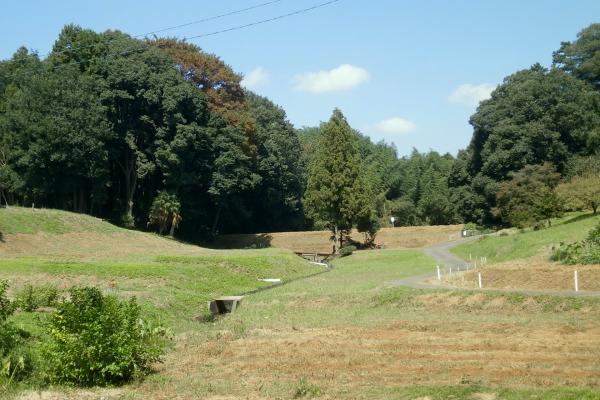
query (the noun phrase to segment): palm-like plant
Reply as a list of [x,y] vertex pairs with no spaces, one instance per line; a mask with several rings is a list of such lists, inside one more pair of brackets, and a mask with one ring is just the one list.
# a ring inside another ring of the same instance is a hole
[[170,223],[170,230],[169,235],[173,237],[174,231],[182,219],[180,212],[180,203],[176,195],[164,191],[160,191],[154,200],[150,209],[148,226],[156,226],[158,229],[158,233],[162,235]]

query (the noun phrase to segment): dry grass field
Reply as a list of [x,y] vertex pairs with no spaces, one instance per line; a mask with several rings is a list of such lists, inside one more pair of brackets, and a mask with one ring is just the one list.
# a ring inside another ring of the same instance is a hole
[[[122,387],[77,389],[64,387],[47,388],[41,391],[23,386],[5,394],[5,398],[29,400],[38,399],[200,399],[221,400],[244,399],[298,399],[515,400],[600,399],[600,299],[517,294],[499,291],[457,290],[425,290],[394,287],[388,282],[433,271],[436,262],[418,249],[391,249],[364,251],[334,261],[334,270],[246,297],[236,313],[212,320],[197,317],[206,311],[206,299],[227,292],[241,292],[257,285],[256,276],[298,278],[316,270],[286,250],[214,250],[202,249],[147,234],[96,229],[85,232],[14,232],[4,235],[0,249],[12,257],[0,259],[0,278],[8,278],[17,287],[34,282],[53,282],[63,287],[73,284],[87,284],[105,288],[112,284],[119,297],[138,296],[146,311],[155,314],[171,326],[175,334],[171,347],[152,375]],[[469,252],[487,251],[494,246],[488,239],[469,245]],[[19,313],[14,322],[26,325],[43,316]],[[534,269],[555,268],[545,264],[544,244]],[[458,229],[449,227],[447,231],[438,228],[437,240],[442,241]],[[534,259],[509,260],[513,268],[523,261],[521,271]],[[406,230],[397,243],[408,244],[411,236]],[[491,263],[488,271],[507,266]]]
[[[330,253],[332,249],[332,245],[329,239],[332,233],[328,231],[307,231],[303,232],[283,232],[256,234],[250,234],[220,235],[215,242],[215,246],[219,248],[277,247],[291,250],[297,252],[307,252]],[[405,248],[417,248],[458,238],[463,225],[450,225],[446,226],[426,226],[382,228],[377,235],[376,243],[388,249]],[[362,234],[354,231],[351,236],[354,240],[362,241]]]

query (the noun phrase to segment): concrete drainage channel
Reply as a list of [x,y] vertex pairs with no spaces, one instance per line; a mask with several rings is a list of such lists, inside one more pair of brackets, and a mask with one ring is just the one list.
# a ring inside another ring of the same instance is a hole
[[212,300],[208,302],[208,308],[212,316],[233,313],[241,304],[245,296],[276,288],[294,282],[314,277],[331,271],[333,267],[329,262],[325,261],[326,262],[309,262],[312,264],[327,268],[324,270],[305,276],[286,281],[276,278],[270,278],[258,279],[259,281],[264,282],[273,283],[273,285],[259,288],[236,295],[230,296],[223,296]]

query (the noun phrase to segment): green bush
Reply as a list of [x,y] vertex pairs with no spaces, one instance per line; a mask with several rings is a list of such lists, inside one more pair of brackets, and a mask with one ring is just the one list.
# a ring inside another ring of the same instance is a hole
[[600,224],[599,224],[591,230],[585,240],[579,242],[567,244],[561,243],[559,247],[554,250],[551,258],[556,261],[559,261],[566,264],[595,264],[600,263]]
[[18,308],[24,311],[31,312],[45,306],[50,307],[55,306],[59,297],[59,291],[57,287],[53,285],[47,285],[39,286],[27,285],[15,294],[15,303]]
[[128,301],[121,301],[113,296],[104,296],[98,288],[85,287],[70,289],[70,299],[59,302],[56,310],[50,317],[48,325],[48,333],[50,340],[43,349],[44,359],[48,361],[45,370],[48,383],[71,384],[82,386],[117,384],[125,382],[149,371],[152,363],[159,361],[164,349],[166,330],[160,326],[154,327],[141,319],[139,306],[134,297]]
[[351,245],[347,245],[347,246],[342,247],[339,252],[341,258],[342,257],[348,256],[350,255],[355,251],[357,250],[356,246]]
[[5,281],[0,281],[0,381],[7,381],[7,383],[25,378],[33,371],[33,363],[31,355],[25,345],[25,341],[29,335],[24,331],[17,328],[8,321],[8,317],[13,313],[15,309],[14,304],[7,298],[8,283]]

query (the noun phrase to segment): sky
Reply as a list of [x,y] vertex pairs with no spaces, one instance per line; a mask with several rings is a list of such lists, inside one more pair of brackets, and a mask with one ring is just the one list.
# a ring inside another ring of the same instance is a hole
[[[375,141],[383,140],[396,145],[399,155],[407,155],[415,148],[421,151],[456,152],[468,145],[473,131],[467,121],[478,105],[508,75],[538,62],[548,67],[551,63],[552,52],[559,48],[561,42],[575,40],[578,32],[591,23],[600,22],[600,1],[574,0],[419,1],[393,0],[339,0],[323,7],[275,21],[242,29],[189,40],[206,51],[217,55],[244,77],[243,84],[251,90],[270,99],[285,110],[289,119],[296,127],[315,126],[329,118],[334,108],[340,108],[351,125]],[[262,4],[270,0],[184,1],[143,1],[109,0],[89,2],[69,0],[58,1],[30,0],[6,2],[0,17],[0,59],[9,58],[20,45],[35,50],[43,56],[49,52],[63,26],[71,22],[100,32],[109,29],[117,29],[135,36]],[[159,36],[186,38],[260,21],[317,5],[328,0],[279,0],[267,5],[226,17],[163,32]]]

